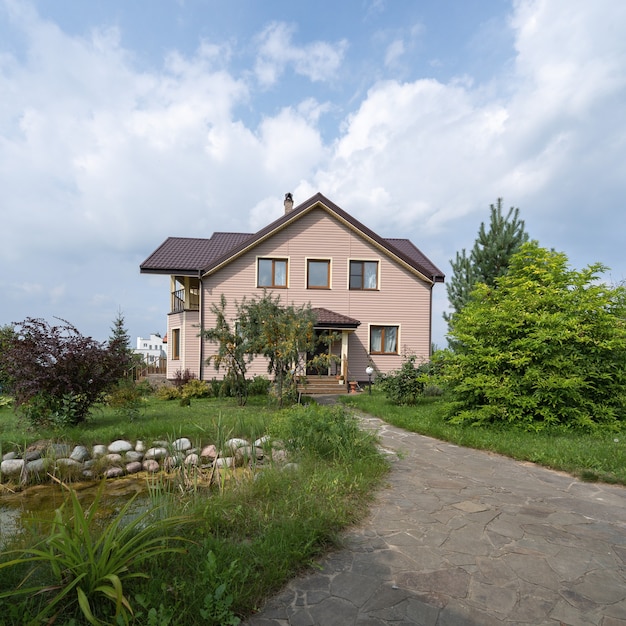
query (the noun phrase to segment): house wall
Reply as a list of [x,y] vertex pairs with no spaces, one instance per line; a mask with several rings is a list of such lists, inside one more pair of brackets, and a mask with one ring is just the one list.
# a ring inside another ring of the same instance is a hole
[[[369,347],[369,330],[371,325],[399,325],[399,355],[372,355],[371,360],[379,371],[386,372],[399,368],[402,362],[402,354],[416,354],[418,361],[429,359],[430,345],[430,285],[391,259],[378,249],[321,209],[315,209],[211,276],[204,278],[204,300],[203,323],[206,328],[214,327],[215,317],[210,311],[210,304],[219,302],[222,293],[226,298],[231,319],[235,316],[235,301],[240,302],[245,294],[247,298],[263,296],[263,289],[256,287],[257,257],[279,257],[289,259],[288,288],[271,290],[274,295],[279,295],[282,303],[299,305],[309,303],[314,307],[323,307],[361,321],[361,325],[349,338],[349,378],[367,380],[365,369],[370,362]],[[350,260],[379,260],[379,291],[348,290]],[[331,289],[307,289],[306,284],[307,259],[331,259]],[[255,360],[249,367],[249,375],[267,374],[266,363]],[[205,366],[203,378],[221,377],[212,366]],[[205,343],[204,358],[216,350],[215,344]]]
[[[200,356],[199,321],[199,311],[184,311],[176,313],[170,313],[168,317],[167,369],[167,379],[175,378],[177,370],[183,372],[187,369],[196,377],[200,378]],[[178,328],[180,332],[180,359],[173,360],[174,342],[174,332]]]

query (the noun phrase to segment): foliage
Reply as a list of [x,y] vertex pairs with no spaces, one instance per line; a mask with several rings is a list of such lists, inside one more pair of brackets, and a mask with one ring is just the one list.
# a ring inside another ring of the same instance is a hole
[[212,390],[207,382],[196,379],[190,380],[182,387],[181,394],[183,398],[204,398],[208,397],[212,394]]
[[231,562],[226,572],[220,572],[215,555],[212,550],[208,550],[201,575],[209,591],[204,595],[204,605],[199,611],[207,626],[237,626],[241,621],[234,613],[232,609],[234,598],[233,594],[228,592],[227,587],[234,577],[238,564],[237,560]]
[[111,390],[107,396],[107,401],[108,405],[115,409],[120,415],[131,421],[140,416],[141,409],[145,388],[137,384],[130,378],[124,378],[119,380],[116,386]]
[[[225,379],[233,389],[241,404],[245,404],[248,392],[246,377],[247,365],[256,356],[266,357],[268,364],[268,373],[275,376],[276,394],[281,404],[285,396],[296,387],[296,372],[303,370],[307,352],[313,352],[316,344],[315,326],[315,316],[308,304],[299,307],[281,305],[279,297],[265,292],[262,298],[243,299],[242,303],[236,303],[235,326],[230,325],[226,316],[227,301],[222,293],[219,306],[213,305],[211,310],[216,317],[216,327],[201,332],[205,338],[218,344],[218,352],[210,358],[217,370],[223,367],[226,371]],[[321,341],[329,341],[333,338],[325,337]],[[329,355],[321,358],[336,358]]]
[[13,325],[5,325],[0,328],[0,393],[11,393],[13,386],[13,379],[8,370],[6,364],[6,360],[3,356],[6,351],[15,339],[15,330]]
[[222,293],[219,305],[213,303],[210,310],[216,317],[215,328],[202,330],[201,337],[218,344],[218,352],[207,359],[208,364],[212,361],[217,372],[223,367],[226,372],[225,379],[234,391],[240,405],[245,405],[247,398],[247,388],[246,379],[247,365],[252,359],[245,342],[236,328],[231,326],[228,321],[226,315],[227,302],[225,297]]
[[[452,276],[446,286],[449,301],[454,313],[461,311],[467,303],[476,284],[481,282],[494,287],[497,278],[505,274],[509,266],[511,257],[528,238],[528,234],[524,230],[524,221],[519,219],[519,209],[511,207],[505,217],[502,213],[502,199],[498,198],[496,205],[490,205],[490,224],[488,232],[482,221],[475,244],[468,257],[464,248],[461,253],[457,253],[454,261],[450,261],[453,272]],[[444,313],[444,319],[450,323],[451,314]]]
[[155,396],[160,400],[172,400],[181,398],[181,393],[180,389],[174,386],[166,385],[161,385],[157,390]]
[[434,366],[430,363],[423,363],[415,367],[416,355],[411,355],[404,358],[401,369],[379,376],[377,384],[393,404],[402,405],[415,405],[421,397],[425,395],[427,390],[434,396],[435,383],[433,378]]
[[118,355],[122,361],[126,361],[128,368],[133,360],[133,352],[131,348],[131,341],[130,336],[125,326],[125,319],[120,308],[119,310],[111,328],[111,334],[108,340],[108,346],[110,351]]
[[251,396],[265,396],[268,394],[270,387],[270,382],[268,378],[264,376],[255,376],[250,380],[248,382],[248,394]]
[[27,566],[28,570],[21,583],[14,589],[0,594],[0,598],[39,597],[47,598],[33,622],[49,619],[51,624],[60,612],[76,604],[87,621],[94,626],[106,623],[111,616],[119,623],[127,624],[133,610],[124,589],[124,583],[147,576],[140,568],[145,561],[165,554],[185,552],[182,548],[170,546],[169,542],[182,540],[181,536],[168,536],[169,531],[191,520],[181,516],[159,518],[152,509],[146,510],[129,521],[129,515],[134,499],[130,499],[104,528],[96,528],[94,519],[102,493],[103,485],[88,511],[84,511],[74,490],[69,490],[70,511],[65,511],[65,504],[56,511],[49,536],[32,547],[12,551],[17,557],[0,563],[0,569]]
[[182,392],[183,387],[189,382],[197,377],[188,368],[184,370],[179,369],[174,372],[174,378],[172,382],[175,388]]
[[444,362],[446,378],[459,400],[453,420],[457,422],[500,422],[517,423],[531,430],[558,424],[591,428],[598,424],[612,424],[626,416],[626,290],[622,287],[612,288],[599,281],[599,276],[606,268],[596,263],[581,271],[568,269],[566,255],[538,247],[537,242],[525,243],[512,258],[509,273],[496,280],[496,289],[479,283],[469,303],[451,319],[450,332],[456,351],[447,355]]
[[276,416],[271,425],[270,432],[273,437],[284,442],[287,450],[298,455],[306,454],[313,455],[318,458],[336,460],[348,460],[371,453],[373,437],[360,429],[357,419],[342,406],[324,406],[312,404],[306,406],[298,405],[286,409]]
[[298,307],[293,305],[285,306],[281,305],[279,296],[273,297],[272,294],[264,293],[263,297],[245,301],[239,307],[239,322],[241,335],[246,338],[247,350],[251,354],[265,356],[268,361],[268,373],[275,375],[278,399],[282,400],[283,392],[296,384],[295,375],[303,366],[302,360],[307,352],[313,352],[315,345],[315,316],[309,304]]
[[27,416],[36,423],[51,421],[74,424],[84,421],[92,405],[102,399],[107,390],[123,375],[128,361],[118,350],[81,335],[73,325],[65,321],[56,326],[50,326],[45,320],[29,318],[16,325],[14,337],[6,344],[0,356],[1,369],[13,380],[16,408],[22,408]]

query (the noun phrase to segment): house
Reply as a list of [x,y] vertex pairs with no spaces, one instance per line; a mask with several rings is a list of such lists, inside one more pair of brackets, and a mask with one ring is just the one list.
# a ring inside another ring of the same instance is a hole
[[[416,355],[418,362],[430,359],[431,346],[432,287],[444,281],[443,273],[406,238],[382,238],[319,192],[295,208],[291,194],[285,194],[284,215],[254,234],[216,232],[209,239],[169,237],[140,265],[140,272],[169,275],[171,280],[171,306],[167,322],[167,376],[172,379],[178,370],[188,370],[201,379],[223,378],[224,373],[207,364],[207,358],[216,352],[217,345],[199,338],[200,329],[214,327],[215,317],[210,308],[225,295],[230,313],[235,317],[236,302],[270,292],[286,305],[310,304],[317,316],[316,333],[335,332],[342,338],[329,348],[340,360],[339,365],[327,374],[342,374],[345,380],[367,381],[366,367],[371,366],[383,373],[400,368],[404,354]],[[250,376],[267,374],[266,362],[258,357],[251,363],[248,371]]]
[[166,341],[158,334],[150,334],[149,338],[138,337],[136,343],[136,348],[133,352],[141,356],[143,361],[148,364],[158,364],[162,358],[166,358],[165,345],[164,345]]

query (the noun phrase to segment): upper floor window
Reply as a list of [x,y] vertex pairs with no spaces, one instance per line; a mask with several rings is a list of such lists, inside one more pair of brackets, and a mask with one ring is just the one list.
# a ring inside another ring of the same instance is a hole
[[378,261],[350,261],[350,269],[349,288],[352,290],[374,290],[378,289]]
[[257,287],[287,288],[287,270],[288,264],[287,259],[278,259],[267,258],[258,260],[258,272]]
[[398,326],[370,326],[370,353],[377,354],[398,354]]
[[330,260],[307,260],[307,288],[312,289],[330,289]]

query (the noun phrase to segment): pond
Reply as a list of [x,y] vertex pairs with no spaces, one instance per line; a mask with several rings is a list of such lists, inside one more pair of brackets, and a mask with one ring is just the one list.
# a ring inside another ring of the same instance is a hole
[[[46,535],[55,512],[67,499],[67,488],[57,484],[42,484],[31,486],[15,493],[5,488],[0,494],[0,551],[4,550],[12,538],[29,529],[39,535]],[[118,512],[133,496],[138,495],[130,515],[137,514],[151,504],[150,483],[146,478],[134,475],[106,482],[99,506],[98,518],[104,521]],[[71,487],[78,497],[84,511],[93,502],[101,483],[92,481],[83,483],[72,483]]]

